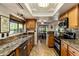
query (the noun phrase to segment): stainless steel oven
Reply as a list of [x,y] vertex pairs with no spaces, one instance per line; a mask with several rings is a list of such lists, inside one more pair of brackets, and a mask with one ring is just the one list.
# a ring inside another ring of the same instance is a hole
[[55,42],[54,47],[58,54],[60,55],[60,53],[61,49],[60,51],[61,45],[61,41],[59,37],[55,37]]

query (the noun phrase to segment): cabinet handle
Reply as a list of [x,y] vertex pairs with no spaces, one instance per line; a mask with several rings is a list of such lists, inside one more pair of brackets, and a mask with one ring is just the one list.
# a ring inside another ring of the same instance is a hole
[[26,49],[26,47],[25,45],[23,49]]

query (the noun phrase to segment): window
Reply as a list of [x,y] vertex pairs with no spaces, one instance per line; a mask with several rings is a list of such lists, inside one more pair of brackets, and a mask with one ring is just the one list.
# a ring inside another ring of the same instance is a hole
[[10,22],[10,34],[18,33],[17,32],[17,28],[18,30],[17,25],[19,25],[15,22]]
[[10,21],[10,34],[15,34],[16,33],[23,32],[23,27],[24,29],[23,25],[24,24],[17,21],[11,20]]
[[23,32],[23,28],[24,28],[22,23],[19,23],[19,32]]

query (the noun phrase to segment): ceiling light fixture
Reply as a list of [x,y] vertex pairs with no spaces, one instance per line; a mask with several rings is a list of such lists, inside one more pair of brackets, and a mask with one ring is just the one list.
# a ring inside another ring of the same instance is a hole
[[50,4],[48,3],[38,3],[38,6],[41,7],[46,7]]
[[42,26],[44,23],[45,22],[41,22]]

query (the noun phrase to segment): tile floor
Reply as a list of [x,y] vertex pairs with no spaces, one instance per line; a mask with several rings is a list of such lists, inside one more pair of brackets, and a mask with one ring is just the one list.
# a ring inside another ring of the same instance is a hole
[[30,56],[57,56],[58,55],[55,50],[54,48],[48,48],[48,46],[46,46],[43,42],[42,44],[39,40],[38,43],[32,50],[30,54]]

